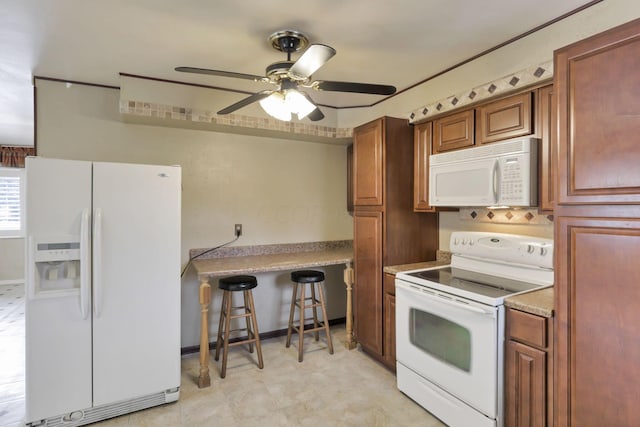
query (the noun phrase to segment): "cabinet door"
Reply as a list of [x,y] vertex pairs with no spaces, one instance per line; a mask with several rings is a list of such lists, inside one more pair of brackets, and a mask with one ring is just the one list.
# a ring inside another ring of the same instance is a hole
[[640,127],[640,75],[638,71],[640,54],[640,19],[571,45],[555,52],[554,58],[555,68],[554,84],[558,100],[558,131],[559,143],[557,204],[583,204],[640,203],[640,150],[638,146],[638,131]]
[[382,212],[374,211],[360,212],[356,210],[354,214],[354,263],[355,273],[354,296],[355,333],[357,341],[366,349],[381,356],[383,351],[382,332],[382,295],[383,291],[382,276],[382,254],[383,216]]
[[353,192],[353,157],[353,144],[350,144],[347,148],[347,212],[353,212],[354,207]]
[[462,148],[474,146],[474,110],[468,110],[437,119],[433,123],[433,152],[436,153]]
[[384,122],[381,118],[362,126],[354,130],[354,206],[382,205],[383,201],[383,186],[384,178],[383,174],[384,150],[384,141],[383,137],[384,127]]
[[638,391],[640,387],[640,342],[637,331],[640,324],[640,269],[637,264],[640,254],[640,219],[578,218],[559,216],[556,225],[556,306],[557,312],[556,405],[556,425],[576,427],[605,426],[640,426],[640,410],[638,406]]
[[384,297],[384,359],[387,366],[395,371],[396,357],[395,320],[395,295],[385,292]]
[[538,135],[541,140],[540,160],[539,191],[540,210],[545,211],[553,211],[555,199],[555,176],[557,153],[557,142],[555,136],[556,125],[554,120],[556,116],[555,98],[552,84],[539,89],[538,94],[538,118]]
[[512,427],[540,427],[546,425],[546,356],[545,352],[514,341],[507,341],[506,350],[506,384],[505,397],[506,401],[505,410],[506,425]]
[[526,92],[477,107],[476,112],[476,136],[480,144],[489,143],[525,135],[529,135],[533,132],[532,121],[532,92]]
[[429,155],[431,154],[432,134],[432,122],[418,124],[414,128],[414,211],[425,212],[434,212],[435,208],[429,205]]

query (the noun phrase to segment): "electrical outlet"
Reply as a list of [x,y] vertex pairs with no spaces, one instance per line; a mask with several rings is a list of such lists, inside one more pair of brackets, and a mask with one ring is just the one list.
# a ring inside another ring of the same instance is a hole
[[240,237],[242,234],[242,224],[235,224],[235,231],[234,229],[235,235],[236,237]]

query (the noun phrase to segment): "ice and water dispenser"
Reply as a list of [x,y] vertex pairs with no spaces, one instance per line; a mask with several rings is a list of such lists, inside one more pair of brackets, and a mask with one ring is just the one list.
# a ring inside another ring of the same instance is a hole
[[48,296],[45,294],[58,294],[65,291],[74,291],[79,289],[81,284],[80,265],[81,261],[79,237],[75,236],[69,236],[65,238],[35,240],[29,241],[34,267],[34,296]]

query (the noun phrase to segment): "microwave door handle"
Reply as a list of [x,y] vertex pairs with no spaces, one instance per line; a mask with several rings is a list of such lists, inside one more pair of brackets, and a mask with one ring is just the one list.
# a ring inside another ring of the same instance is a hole
[[499,189],[500,176],[499,161],[495,159],[493,170],[493,195],[494,199],[493,204],[497,204],[500,198]]

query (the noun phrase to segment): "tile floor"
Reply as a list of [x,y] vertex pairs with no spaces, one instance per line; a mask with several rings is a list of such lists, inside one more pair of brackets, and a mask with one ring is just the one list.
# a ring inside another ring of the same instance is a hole
[[0,285],[0,427],[13,427],[19,425],[24,416],[24,287],[21,283],[14,285]]
[[[435,427],[444,425],[396,389],[394,375],[359,350],[347,351],[343,345],[345,334],[344,326],[333,326],[332,331],[335,353],[329,356],[323,334],[317,344],[310,333],[306,335],[304,362],[297,363],[297,347],[284,348],[285,336],[262,341],[265,369],[259,370],[250,354],[240,347],[233,347],[230,353],[226,379],[219,379],[219,363],[211,359],[212,386],[205,389],[198,389],[196,383],[199,367],[198,354],[189,355],[182,357],[182,375],[181,394],[178,402],[111,419],[94,425],[102,427],[142,426],[319,426],[412,426]],[[19,426],[24,414],[24,304],[22,287],[9,289],[0,286],[0,427]]]

